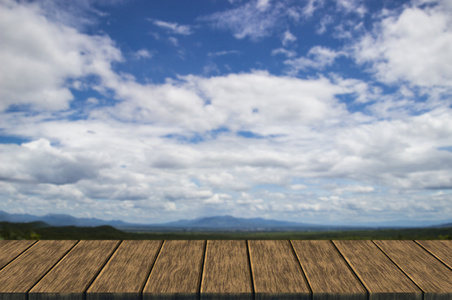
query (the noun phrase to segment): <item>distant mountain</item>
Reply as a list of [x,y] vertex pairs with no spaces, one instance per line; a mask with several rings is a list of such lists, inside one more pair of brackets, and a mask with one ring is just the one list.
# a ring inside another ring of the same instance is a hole
[[31,222],[40,221],[44,222],[52,226],[67,226],[90,227],[108,225],[115,227],[121,227],[134,226],[139,225],[124,222],[117,220],[109,221],[93,218],[77,218],[69,215],[63,214],[48,214],[44,216],[38,216],[27,214],[10,214],[0,210],[0,221],[19,223]]
[[204,217],[190,220],[181,220],[172,222],[157,224],[136,224],[115,220],[110,221],[93,218],[77,218],[69,215],[61,214],[48,214],[44,216],[38,216],[27,214],[10,214],[0,210],[0,221],[16,223],[20,223],[41,221],[53,226],[66,226],[89,227],[108,225],[119,229],[126,230],[130,229],[148,231],[157,230],[207,230],[218,231],[243,230],[247,231],[260,230],[278,230],[282,231],[287,230],[309,231],[326,230],[349,230],[379,228],[394,228],[435,227],[439,228],[452,226],[451,221],[436,222],[436,226],[434,222],[428,221],[423,221],[415,222],[423,225],[408,225],[404,221],[400,221],[389,223],[373,223],[350,225],[323,225],[295,222],[290,222],[259,218],[237,218],[229,215],[221,216]]
[[259,218],[238,218],[228,215],[223,216],[204,217],[191,220],[181,220],[174,222],[165,223],[159,225],[162,226],[175,228],[179,228],[186,227],[184,228],[207,229],[272,229],[295,228],[309,228],[330,227],[328,226],[323,226],[304,223],[281,221]]

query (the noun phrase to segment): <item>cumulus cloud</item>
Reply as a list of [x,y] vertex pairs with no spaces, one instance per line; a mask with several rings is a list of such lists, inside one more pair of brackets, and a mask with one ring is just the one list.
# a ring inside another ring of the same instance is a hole
[[373,32],[366,34],[354,46],[355,60],[361,64],[368,64],[370,71],[374,73],[377,79],[385,83],[394,84],[405,82],[411,85],[421,87],[432,87],[436,86],[450,88],[452,80],[452,70],[449,66],[452,62],[452,23],[449,18],[452,10],[445,2],[432,1],[431,5],[425,7],[412,5],[408,6],[399,14],[383,15]]
[[141,49],[134,53],[134,57],[139,60],[139,59],[143,59],[152,58],[153,54],[146,49]]
[[272,49],[271,55],[276,55],[280,54],[284,55],[289,58],[294,57],[296,54],[296,52],[291,50],[288,50],[284,48],[278,48],[273,50]]
[[310,49],[306,56],[294,59],[286,60],[284,63],[290,67],[292,73],[302,71],[311,68],[321,70],[327,67],[332,65],[337,57],[343,56],[347,56],[346,52],[340,51],[335,51],[331,49],[319,46],[317,46]]
[[285,31],[282,38],[282,42],[283,46],[286,46],[296,41],[297,39],[289,30]]
[[74,29],[60,24],[53,23],[43,16],[39,6],[31,4],[21,4],[11,1],[3,1],[0,5],[0,42],[2,46],[0,50],[0,62],[2,69],[0,76],[0,110],[6,110],[11,105],[29,105],[38,109],[57,110],[66,109],[73,98],[68,82],[76,78],[82,78],[89,75],[107,76],[111,74],[111,63],[122,59],[121,53],[107,36],[90,36],[80,33]]
[[102,165],[90,158],[79,155],[72,155],[57,148],[51,146],[50,142],[45,139],[40,139],[35,141],[23,144],[21,146],[15,145],[1,145],[4,161],[0,169],[0,178],[4,181],[31,183],[46,183],[59,185],[75,183],[83,179],[92,179],[97,176],[98,170]]
[[[1,133],[24,138],[22,144],[1,144],[2,162],[0,169],[0,208],[11,212],[26,206],[32,212],[70,212],[78,216],[91,216],[149,223],[219,213],[247,217],[250,212],[258,216],[296,220],[326,220],[333,221],[396,217],[407,212],[413,216],[446,217],[451,215],[449,191],[452,187],[450,167],[452,138],[452,110],[449,102],[432,93],[423,104],[415,104],[416,116],[408,107],[413,105],[411,86],[407,84],[394,99],[360,80],[331,75],[305,78],[277,76],[266,71],[256,71],[220,76],[180,76],[160,84],[140,83],[131,75],[114,73],[111,64],[121,60],[121,53],[107,36],[89,36],[45,17],[37,5],[3,1],[0,33],[2,74],[1,100],[3,111],[13,104],[27,104],[42,110],[38,114],[21,111],[2,112],[0,116]],[[107,106],[100,105],[101,99],[89,97],[85,119],[66,119],[68,106],[73,96],[67,82],[88,85],[84,79],[91,74],[100,79],[93,88],[101,92],[106,90],[114,101]],[[376,32],[361,39],[354,55],[363,63],[369,63],[379,77],[378,64],[397,65],[392,59],[379,60],[393,50],[390,46],[384,52],[380,41],[386,40]],[[314,47],[299,63],[299,68],[326,68],[343,54],[324,47]],[[242,9],[260,12],[256,18],[271,16],[275,1],[255,1],[247,4],[240,3]],[[243,38],[263,36],[271,31],[273,24],[260,30],[237,25],[228,28]],[[367,38],[375,39],[377,60],[359,47]],[[406,7],[424,16],[433,13],[441,15],[436,6],[422,8]],[[435,74],[442,75],[430,83],[447,89],[447,74],[437,69]],[[398,16],[382,17],[381,29],[385,23],[396,26],[405,12]],[[43,91],[64,92],[52,98],[42,96]],[[364,111],[353,111],[348,105],[366,105]],[[416,84],[417,76],[401,78],[397,78]],[[25,60],[30,65],[28,74],[20,63]],[[276,49],[273,54],[292,54]],[[430,51],[447,58],[446,53]],[[436,58],[432,58],[432,66],[436,66]],[[343,102],[344,95],[352,100]],[[34,39],[37,33],[40,37],[39,42]],[[413,196],[412,191],[423,191]]]

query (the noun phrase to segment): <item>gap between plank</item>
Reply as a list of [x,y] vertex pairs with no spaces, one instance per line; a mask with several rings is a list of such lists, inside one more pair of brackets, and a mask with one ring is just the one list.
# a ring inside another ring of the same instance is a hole
[[203,257],[201,264],[201,271],[199,277],[199,283],[198,288],[197,299],[200,300],[201,296],[201,292],[203,284],[203,275],[205,271],[205,261],[206,263],[207,250],[208,240],[205,240],[204,248]]
[[443,260],[437,256],[427,248],[425,247],[416,240],[413,241],[417,244],[427,252],[437,259],[440,262],[444,265],[451,270],[452,270],[452,268],[448,266],[445,262],[441,261]]
[[68,254],[68,253],[72,251],[75,246],[79,244],[81,240],[78,240],[73,246],[69,248],[57,262],[35,282],[26,292],[25,295],[25,299],[28,300],[29,298],[29,294],[30,290],[38,284],[43,277],[44,277],[62,261]]
[[82,295],[83,300],[86,300],[87,297],[86,292],[104,268],[106,264],[110,261],[112,257],[116,252],[116,251],[118,248],[123,242],[123,240],[121,240],[116,246],[105,262],[101,267],[96,273],[90,281],[85,289],[82,294],[83,296]]
[[9,262],[6,264],[1,268],[0,267],[0,271],[7,267],[10,264],[16,260],[20,258],[19,257],[23,255],[26,251],[39,242],[38,240],[36,241],[26,248],[19,254]]
[[367,299],[368,300],[370,300],[370,290],[366,285],[364,281],[360,278],[358,274],[353,268],[351,264],[347,259],[342,253],[332,239],[330,241],[343,259],[348,267],[352,272],[352,273],[358,280],[362,285],[366,291]]
[[248,263],[250,274],[251,283],[252,291],[252,299],[254,300],[255,298],[255,292],[254,279],[252,267],[251,260],[251,258],[249,246],[249,241],[247,240],[245,240],[247,249],[247,253]]
[[343,254],[340,252],[335,243],[331,240],[330,241],[330,242],[342,258],[345,262],[348,268],[354,276],[366,291],[366,298],[369,300],[370,298],[370,293],[369,289],[365,286],[363,281],[362,281],[351,267],[349,263],[345,258]]
[[152,265],[151,265],[146,277],[145,278],[143,286],[140,289],[139,294],[139,298],[142,300],[143,298],[143,292],[149,279],[153,269],[160,255],[162,249],[165,242],[165,240],[162,240],[158,250],[154,258],[154,261]]
[[295,249],[291,240],[288,240],[291,247],[292,251],[296,258],[298,262],[298,264],[302,272],[304,278],[310,291],[310,299],[312,300],[313,298],[313,291],[310,283],[308,279],[304,269],[303,268],[301,261],[299,258],[297,253],[296,253]]
[[425,292],[406,272],[390,257],[380,246],[379,248],[378,244],[373,240],[370,241],[375,244],[380,251],[387,257],[388,257],[393,264],[399,269],[400,269],[403,274],[407,277],[419,288],[422,293],[422,300],[426,299],[425,298]]

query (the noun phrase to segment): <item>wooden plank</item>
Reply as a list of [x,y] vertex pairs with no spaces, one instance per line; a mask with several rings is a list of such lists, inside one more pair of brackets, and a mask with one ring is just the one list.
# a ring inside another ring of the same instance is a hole
[[25,240],[0,240],[0,269],[1,269],[15,258],[32,245],[37,241]]
[[452,240],[421,240],[416,242],[426,249],[450,268],[452,269]]
[[452,271],[433,256],[413,241],[401,240],[389,240],[385,241],[374,241],[414,282],[424,291],[424,300],[441,300],[452,299]]
[[26,300],[28,290],[49,270],[76,244],[76,241],[40,241],[35,244],[16,259],[5,267],[0,272],[0,300]]
[[279,299],[310,299],[311,293],[298,261],[294,253],[290,242],[286,240],[269,240],[265,241],[253,240],[249,240],[249,244],[250,258],[254,283],[255,296],[256,300],[261,299],[270,299],[276,297]]
[[89,285],[109,258],[119,243],[119,241],[97,240],[82,240],[48,273],[29,291],[29,300],[54,299],[58,299],[83,300],[83,294]]
[[344,240],[342,241],[332,241],[342,254],[350,266],[369,292],[369,299],[377,299],[382,300],[391,299],[413,299],[422,300],[422,293],[410,279],[371,241],[359,240],[348,241]]
[[162,241],[123,241],[109,261],[102,270],[87,291],[86,296],[87,300],[116,299],[139,300],[141,297],[141,292],[147,279],[162,244]]
[[159,254],[143,291],[143,300],[154,299],[175,299],[179,297],[186,299],[197,299],[199,290],[202,267],[204,257],[205,241],[198,241],[194,240],[188,241],[180,241],[173,240],[169,241],[165,241]]
[[243,240],[242,241],[234,240],[226,241],[207,241],[206,252],[200,294],[201,292],[201,299],[244,299],[252,300],[253,296],[252,282],[248,257],[247,242]]
[[305,272],[308,281],[313,293],[313,300],[335,299],[340,300],[358,299],[367,300],[367,291],[362,285],[331,241],[292,241],[293,246],[296,253]]

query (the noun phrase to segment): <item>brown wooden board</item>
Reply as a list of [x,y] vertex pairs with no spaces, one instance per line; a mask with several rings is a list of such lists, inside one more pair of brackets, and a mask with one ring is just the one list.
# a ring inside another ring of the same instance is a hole
[[120,241],[96,240],[85,240],[79,242],[65,257],[32,288],[29,293],[29,300],[58,299],[83,300],[83,294],[100,270],[104,265],[118,245]]
[[0,271],[0,300],[26,300],[27,296],[27,293],[45,273],[49,270],[76,244],[76,241],[70,241],[39,241],[27,250],[16,259],[6,266]]
[[413,241],[393,240],[385,241],[373,241],[424,291],[424,300],[448,300],[452,299],[452,270],[451,270],[428,252],[422,248]]
[[311,293],[298,261],[295,255],[292,247],[289,241],[285,240],[268,240],[264,241],[256,240],[249,240],[249,246],[250,258],[254,284],[255,296],[256,300],[263,299],[269,299],[277,297],[279,299],[310,299]]
[[205,241],[194,240],[186,241],[180,241],[173,240],[169,241],[164,241],[163,245],[157,258],[148,280],[143,291],[143,300],[154,299],[175,299],[179,298],[196,300],[199,294],[200,279],[204,257]]
[[17,240],[0,240],[0,269],[1,269],[15,258],[32,245],[37,241]]
[[142,290],[162,244],[162,241],[129,241],[123,241],[109,261],[102,270],[87,291],[86,296],[87,300],[115,299],[140,300]]
[[331,241],[292,241],[293,246],[296,253],[305,272],[308,281],[313,293],[313,300],[319,300],[330,299],[345,300],[357,299],[367,300],[367,291],[362,285]]
[[206,252],[201,287],[201,299],[247,299],[252,300],[253,296],[253,292],[249,261],[248,257],[247,242],[243,240],[234,240],[222,241],[207,241]]
[[445,264],[451,269],[452,269],[452,240],[422,240],[418,241],[415,241],[431,253]]
[[342,254],[350,266],[369,292],[369,299],[376,299],[381,300],[392,299],[411,299],[422,300],[422,293],[412,281],[371,241],[365,240],[358,240],[348,241],[344,240],[342,241],[332,241]]

